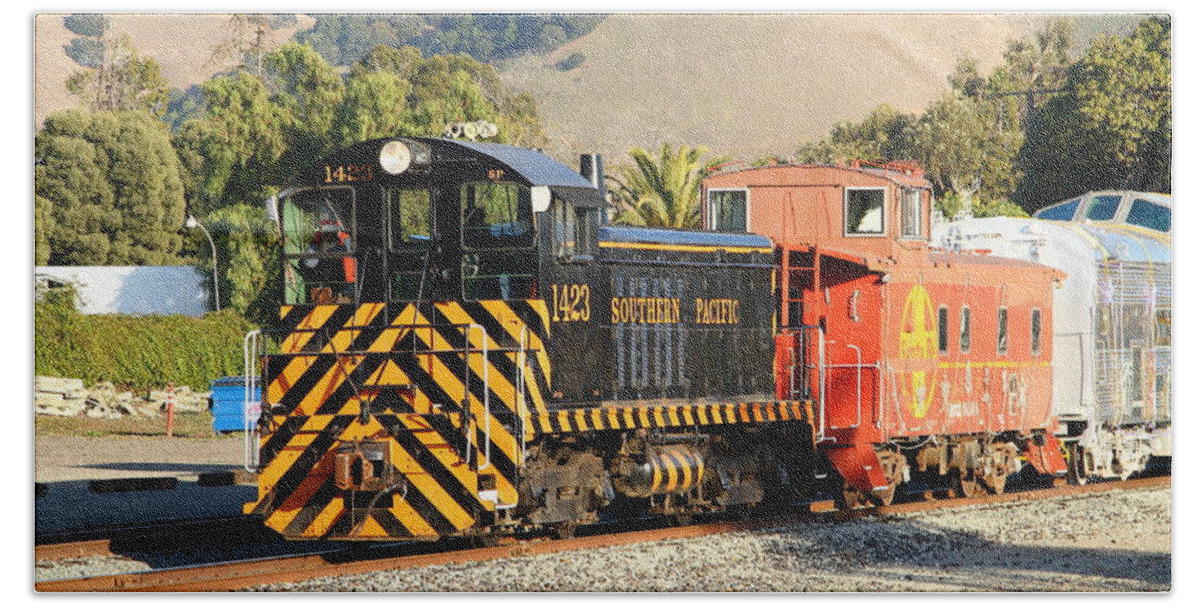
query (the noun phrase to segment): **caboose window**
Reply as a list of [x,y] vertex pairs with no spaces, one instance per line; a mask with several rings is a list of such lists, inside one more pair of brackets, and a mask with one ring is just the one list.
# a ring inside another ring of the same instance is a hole
[[281,199],[279,213],[285,261],[285,302],[289,304],[306,303],[330,303],[347,301],[352,297],[356,268],[354,257],[354,216],[353,191],[347,187],[303,189]]
[[845,193],[845,224],[844,228],[846,236],[870,236],[883,235],[885,227],[884,210],[885,188],[846,188]]
[[1041,347],[1042,318],[1040,309],[1033,309],[1031,315],[1031,350],[1034,355],[1040,354]]
[[1008,346],[1007,341],[1007,327],[1008,316],[1006,308],[1002,307],[998,309],[997,322],[997,355],[1006,355]]
[[747,232],[747,190],[739,189],[737,190],[708,190],[708,228],[715,231],[734,232]]
[[530,191],[527,187],[512,183],[481,182],[461,185],[462,213],[462,241],[465,249],[528,248],[534,245],[532,205]]
[[419,244],[428,244],[431,236],[431,215],[432,209],[430,193],[424,189],[394,189],[387,189],[386,194],[390,217],[390,247],[394,251],[406,245]]
[[960,315],[960,352],[967,353],[970,351],[971,334],[971,317],[969,307],[963,305]]
[[901,236],[907,238],[920,238],[922,234],[921,191],[914,189],[905,189],[903,192],[903,200],[901,224]]
[[945,305],[938,308],[938,314],[937,318],[938,322],[938,350],[940,354],[946,354],[948,350],[948,309]]

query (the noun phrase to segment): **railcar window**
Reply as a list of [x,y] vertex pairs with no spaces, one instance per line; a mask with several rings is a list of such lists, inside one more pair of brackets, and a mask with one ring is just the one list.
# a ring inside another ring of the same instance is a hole
[[745,232],[747,228],[747,190],[709,190],[708,195],[708,206],[709,228],[716,231],[735,232]]
[[393,188],[386,191],[390,217],[390,246],[393,251],[406,245],[419,244],[428,244],[431,236],[431,217],[432,209],[430,193],[424,189],[399,189]]
[[348,188],[320,188],[300,191],[281,199],[279,212],[285,261],[285,301],[290,304],[303,303],[326,303],[345,300],[351,296],[356,269],[354,258],[354,216],[353,191]]
[[907,189],[903,191],[903,202],[901,224],[901,236],[909,238],[920,238],[922,234],[921,191],[913,189]]
[[946,354],[948,350],[948,309],[945,305],[938,308],[938,350],[940,354]]
[[1134,199],[1126,219],[1127,223],[1144,227],[1163,232],[1170,232],[1172,215],[1171,209],[1142,199]]
[[526,187],[512,183],[481,182],[462,185],[461,193],[462,207],[462,238],[464,248],[473,250],[503,248],[530,248],[534,243],[533,217],[530,190]]
[[1006,354],[1008,349],[1007,336],[1008,314],[1007,309],[1002,307],[998,309],[997,322],[997,354],[1002,355]]
[[881,188],[846,188],[845,193],[845,235],[883,235],[885,226],[884,211],[885,189]]
[[970,351],[971,336],[971,317],[969,307],[963,305],[960,315],[960,352],[967,353]]
[[1086,214],[1086,218],[1090,220],[1103,221],[1108,221],[1114,219],[1118,207],[1122,197],[1119,195],[1100,195],[1093,198],[1088,207]]
[[1031,350],[1034,355],[1040,354],[1041,348],[1041,343],[1042,321],[1040,309],[1033,309],[1031,315]]
[[1049,220],[1068,221],[1072,219],[1082,199],[1074,199],[1074,200],[1047,208],[1033,214],[1035,218]]
[[1155,314],[1156,327],[1155,336],[1155,342],[1157,346],[1171,346],[1171,311],[1168,309],[1158,309]]

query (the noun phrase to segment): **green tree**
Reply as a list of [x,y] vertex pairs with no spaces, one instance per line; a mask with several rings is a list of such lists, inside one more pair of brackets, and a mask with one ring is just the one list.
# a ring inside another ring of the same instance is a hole
[[[218,271],[223,308],[232,309],[240,315],[262,323],[269,322],[278,309],[270,306],[267,302],[279,302],[278,297],[271,299],[271,287],[278,284],[278,271],[272,272],[273,262],[278,254],[278,244],[274,226],[267,219],[262,205],[235,204],[217,210],[202,221],[210,232],[218,251]],[[196,265],[206,277],[211,275],[211,260],[206,257]],[[202,233],[195,237],[197,247],[208,245]]]
[[842,164],[854,160],[888,161],[910,158],[913,150],[916,118],[910,114],[901,112],[886,104],[882,104],[871,111],[862,122],[844,121],[837,123],[828,135],[823,139],[807,143],[796,151],[797,161],[808,163],[831,163]]
[[393,136],[411,130],[411,118],[407,105],[407,97],[412,85],[399,75],[389,71],[372,71],[353,76],[348,80],[345,98],[335,111],[332,129],[337,145],[341,147],[379,137]]
[[159,117],[166,113],[170,88],[168,83],[162,75],[160,66],[152,57],[139,54],[126,35],[113,42],[104,42],[104,57],[98,68],[87,68],[71,75],[67,81],[67,89],[94,111],[122,111],[145,110]]
[[608,177],[613,186],[610,190],[619,209],[615,223],[642,226],[677,228],[697,228],[700,220],[699,186],[706,167],[727,160],[723,157],[701,162],[708,150],[702,147],[694,148],[682,144],[677,150],[664,143],[660,149],[657,158],[642,148],[633,148],[629,153],[634,162],[633,166],[616,166],[616,174]]
[[271,185],[282,182],[280,163],[289,143],[286,128],[296,122],[273,99],[263,80],[242,72],[212,79],[202,85],[206,109],[201,117],[185,121],[175,139],[182,160],[188,171],[188,200],[193,213],[202,216],[219,207],[236,203],[262,200],[269,196]]
[[53,265],[152,265],[176,263],[182,240],[179,231],[185,217],[181,168],[164,123],[144,112],[87,112],[72,110],[48,116],[43,130],[35,136],[35,196],[49,201],[51,218],[41,228],[49,250],[47,262]]
[[1141,22],[1132,34],[1123,38],[1108,35],[1094,40],[1086,53],[1067,73],[1064,92],[1047,102],[1034,116],[1019,162],[1025,174],[1015,197],[1026,210],[1034,210],[1048,203],[1093,189],[1122,188],[1170,192],[1171,143],[1172,139],[1170,21],[1166,18],[1149,18]]

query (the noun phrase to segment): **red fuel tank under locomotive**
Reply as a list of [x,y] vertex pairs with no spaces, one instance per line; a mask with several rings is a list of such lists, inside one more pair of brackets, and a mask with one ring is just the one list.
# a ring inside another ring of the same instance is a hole
[[1052,291],[1063,276],[1056,270],[1026,262],[976,253],[950,253],[929,247],[931,186],[916,167],[895,164],[879,167],[811,165],[779,165],[720,173],[704,180],[702,188],[705,228],[723,231],[744,231],[770,236],[777,244],[779,311],[776,360],[778,398],[809,398],[815,403],[817,444],[845,480],[847,501],[890,502],[899,483],[925,477],[930,488],[948,474],[964,494],[1003,490],[1005,478],[1020,468],[1022,458],[1041,473],[1061,474],[1067,469],[1051,431],[1055,423],[1051,415]]

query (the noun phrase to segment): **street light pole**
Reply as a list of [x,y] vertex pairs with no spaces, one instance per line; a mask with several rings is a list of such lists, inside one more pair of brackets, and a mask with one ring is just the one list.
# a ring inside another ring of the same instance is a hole
[[208,239],[212,250],[213,266],[213,283],[215,310],[219,312],[220,310],[219,292],[217,266],[217,251],[213,240],[208,230],[197,220],[193,216],[189,215],[185,223],[186,228],[198,228],[202,230]]

